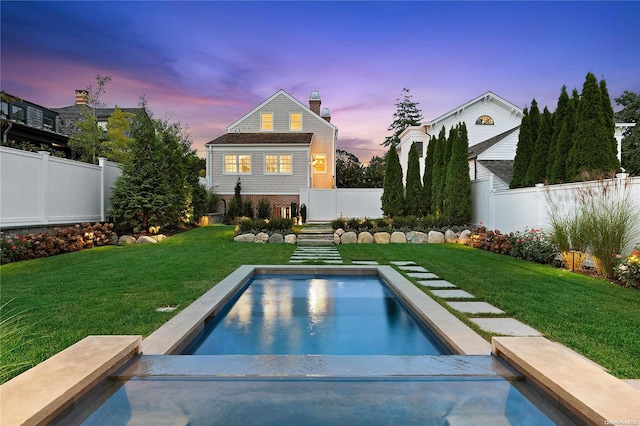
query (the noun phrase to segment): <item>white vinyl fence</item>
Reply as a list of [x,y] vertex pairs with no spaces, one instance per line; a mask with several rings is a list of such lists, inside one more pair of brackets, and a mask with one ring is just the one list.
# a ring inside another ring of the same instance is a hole
[[115,180],[122,174],[118,165],[101,158],[99,166],[50,156],[48,152],[34,153],[0,146],[0,228],[10,228],[79,223],[86,222],[104,221],[110,206],[109,199]]
[[378,218],[383,216],[381,208],[381,198],[383,190],[380,188],[350,188],[328,189],[310,189],[302,188],[300,194],[300,204],[305,204],[307,208],[307,221],[314,222],[324,222],[333,220],[339,217],[359,217]]
[[[556,185],[539,185],[535,187],[515,189],[504,191],[491,192],[489,179],[472,181],[473,216],[471,221],[477,225],[481,224],[492,230],[497,229],[504,233],[524,230],[526,228],[549,228],[550,208],[561,209],[565,212],[575,209],[578,191],[592,190],[599,192],[598,181],[584,182]],[[621,196],[628,197],[636,207],[635,212],[640,221],[640,177],[626,179],[622,178],[617,178],[608,182],[612,186],[618,185],[619,188],[627,187],[616,192]],[[638,232],[633,242],[640,242],[640,229]]]

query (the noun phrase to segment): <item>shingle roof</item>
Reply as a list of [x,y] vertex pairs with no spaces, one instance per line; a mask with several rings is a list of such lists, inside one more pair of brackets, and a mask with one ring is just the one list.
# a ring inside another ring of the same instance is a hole
[[207,143],[207,145],[232,144],[310,144],[314,133],[227,133]]
[[468,157],[469,159],[474,158],[491,147],[517,130],[521,126],[517,126],[513,128],[491,138],[477,144],[469,148]]
[[[75,133],[75,124],[82,119],[81,112],[83,107],[87,107],[89,106],[75,104],[70,106],[59,108],[50,108],[50,110],[57,112],[59,116],[63,133],[71,135],[71,134]],[[98,121],[103,121],[108,119],[115,110],[115,108],[95,108],[95,114]],[[134,114],[141,108],[120,108],[121,111]]]
[[497,177],[507,184],[509,184],[512,178],[513,174],[513,160],[478,160],[478,163],[482,165],[488,169],[492,173]]

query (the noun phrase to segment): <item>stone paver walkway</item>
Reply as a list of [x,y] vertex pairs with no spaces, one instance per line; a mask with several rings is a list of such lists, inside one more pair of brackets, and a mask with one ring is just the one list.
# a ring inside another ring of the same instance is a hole
[[422,286],[433,288],[455,288],[457,287],[453,284],[447,281],[443,280],[420,280],[422,281],[417,281],[418,284]]
[[343,262],[339,252],[334,246],[298,246],[292,255],[289,263],[302,263],[308,261],[318,261],[330,264],[342,264]]
[[438,297],[445,298],[461,298],[470,299],[475,298],[475,296],[463,290],[456,289],[454,290],[450,290],[430,290],[431,293]]
[[519,321],[512,318],[470,318],[470,320],[486,331],[496,334],[512,336],[542,336],[541,333],[529,326]]
[[504,314],[504,311],[489,304],[485,302],[446,302],[448,305],[459,312],[477,314],[481,313],[494,314]]

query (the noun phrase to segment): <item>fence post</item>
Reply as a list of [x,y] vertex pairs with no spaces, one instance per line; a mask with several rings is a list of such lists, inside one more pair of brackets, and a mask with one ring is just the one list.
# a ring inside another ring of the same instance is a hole
[[104,157],[98,157],[100,169],[101,167],[100,188],[101,193],[100,196],[100,202],[101,222],[104,222],[106,220],[105,209],[105,199],[107,191],[105,187],[106,183],[106,163],[107,159]]
[[41,156],[42,160],[41,161],[42,166],[41,169],[42,173],[41,192],[40,196],[42,205],[42,224],[49,224],[49,214],[48,210],[47,199],[49,191],[49,159],[50,153],[46,151],[38,151],[37,153]]
[[[546,207],[544,195],[543,190],[544,192],[544,182],[535,184],[537,196],[537,221],[536,228],[543,228],[543,218],[546,214]],[[545,225],[546,224],[547,220],[544,220]]]

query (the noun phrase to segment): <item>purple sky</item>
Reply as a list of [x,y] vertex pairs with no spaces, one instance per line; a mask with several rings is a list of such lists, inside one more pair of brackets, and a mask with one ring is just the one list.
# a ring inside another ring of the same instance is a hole
[[426,119],[432,119],[489,90],[524,108],[532,98],[554,110],[562,84],[581,90],[587,71],[606,79],[612,99],[626,90],[640,93],[640,2],[150,2],[14,2],[1,0],[1,89],[19,97],[50,108],[74,104],[74,90],[88,87],[98,74],[114,77],[102,99],[109,106],[134,107],[144,93],[155,116],[187,124],[195,148],[204,157],[204,144],[222,134],[226,126],[282,88],[306,104],[311,90],[319,89],[323,107],[329,107],[339,134],[338,147],[349,150],[363,160],[386,152],[380,144],[386,136],[402,87],[408,87]]

